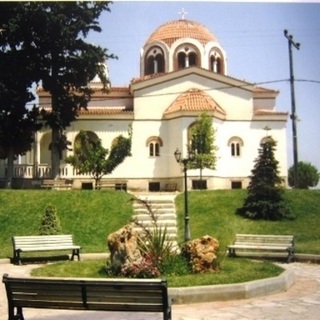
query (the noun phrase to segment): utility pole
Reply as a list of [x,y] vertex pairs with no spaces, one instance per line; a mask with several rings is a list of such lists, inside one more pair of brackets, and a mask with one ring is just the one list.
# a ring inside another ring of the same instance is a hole
[[293,65],[292,50],[292,46],[294,46],[298,51],[300,47],[300,43],[297,43],[293,41],[293,36],[288,34],[288,30],[284,30],[284,34],[285,36],[288,40],[289,56],[290,72],[290,77],[291,99],[291,118],[292,122],[293,144],[293,149],[294,171],[294,188],[298,188],[298,157],[297,134],[297,127],[296,123],[297,119],[295,101],[294,80]]

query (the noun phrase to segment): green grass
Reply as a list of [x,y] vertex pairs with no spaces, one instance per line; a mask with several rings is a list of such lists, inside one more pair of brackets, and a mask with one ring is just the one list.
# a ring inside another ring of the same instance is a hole
[[[81,245],[83,253],[107,251],[107,236],[125,225],[132,215],[131,195],[124,192],[114,191],[75,190],[67,191],[39,190],[0,190],[0,258],[12,257],[11,235],[38,235],[41,218],[47,204],[55,205],[60,219],[63,233],[70,233],[74,235],[76,243]],[[246,194],[246,190],[218,190],[216,191],[194,191],[189,193],[189,209],[191,232],[192,239],[207,235],[213,236],[219,240],[221,251],[225,250],[227,245],[233,242],[236,233],[279,234],[291,234],[297,237],[297,253],[305,253],[320,254],[320,190],[287,190],[285,196],[296,218],[295,220],[273,221],[254,221],[235,215],[236,208],[240,207]],[[184,212],[184,195],[180,194],[176,200],[177,206],[179,233],[179,239],[183,240]]]
[[[295,216],[295,220],[269,221],[258,220],[257,221],[246,219],[235,214],[236,208],[240,207],[246,195],[246,190],[219,190],[215,191],[198,191],[189,193],[189,209],[191,237],[196,238],[206,235],[212,236],[219,240],[220,244],[220,250],[225,251],[228,244],[231,244],[234,240],[236,233],[269,234],[287,234],[296,236],[296,253],[303,253],[320,254],[320,234],[319,230],[320,222],[320,190],[286,190],[285,197],[287,202]],[[184,198],[181,194],[177,199],[178,224],[180,240],[183,240],[184,216]]]
[[[208,285],[227,284],[238,283],[271,277],[277,276],[283,272],[282,268],[269,262],[263,262],[251,261],[239,258],[235,259],[226,259],[222,262],[220,271],[214,273],[196,274],[191,274],[180,276],[166,276],[169,287],[183,287]],[[62,262],[47,265],[37,269],[32,270],[32,276],[58,277],[103,278],[107,277],[105,270],[106,261],[102,260],[86,260],[88,261]]]
[[0,250],[0,257],[12,257],[12,250],[11,237],[14,235],[35,235],[39,234],[40,223],[47,204],[53,204],[57,209],[57,214],[61,222],[63,234],[73,234],[76,243],[82,246],[82,252],[106,252],[107,248],[107,236],[126,224],[132,215],[131,195],[124,192],[114,191],[101,191],[97,192],[92,190],[66,191],[40,190],[0,190],[0,241],[1,245]]

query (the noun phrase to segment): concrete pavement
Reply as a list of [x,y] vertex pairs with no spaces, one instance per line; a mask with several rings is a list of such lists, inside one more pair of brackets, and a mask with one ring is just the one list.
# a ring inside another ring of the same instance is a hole
[[[200,303],[173,305],[173,320],[211,320],[215,319],[241,320],[247,319],[262,320],[280,320],[278,319],[298,320],[302,319],[309,320],[313,320],[320,319],[320,264],[315,264],[297,263],[285,264],[281,265],[295,274],[295,283],[287,291],[255,298],[235,300]],[[66,320],[77,319],[84,320],[88,319],[93,320],[109,319],[114,320],[127,320],[131,319],[138,320],[163,319],[160,314],[141,314],[97,312],[68,311],[64,310],[43,310],[27,309],[24,311],[26,320]],[[0,275],[7,273],[16,276],[28,276],[31,269],[37,267],[37,265],[32,265],[16,266],[8,263],[0,264]],[[0,287],[0,319],[7,319],[7,302],[3,283]]]

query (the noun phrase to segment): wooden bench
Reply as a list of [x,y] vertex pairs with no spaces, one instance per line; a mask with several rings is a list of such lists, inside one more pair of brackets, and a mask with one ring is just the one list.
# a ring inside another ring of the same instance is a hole
[[166,280],[156,279],[77,279],[55,278],[37,278],[33,277],[25,278],[11,277],[7,274],[3,274],[3,282],[5,285],[8,303],[8,320],[23,319],[23,308],[35,308],[76,310],[138,312],[148,312],[163,313],[163,320],[171,320],[171,301],[169,298],[167,284]]
[[24,252],[48,251],[67,250],[72,250],[71,260],[74,260],[75,255],[80,261],[80,251],[81,247],[74,244],[72,235],[43,235],[39,236],[12,236],[13,252],[13,262],[16,263],[21,264],[21,253]]
[[295,241],[294,236],[290,235],[264,235],[242,234],[236,234],[236,238],[234,244],[228,246],[228,256],[234,257],[237,255],[245,256],[272,257],[287,257],[287,262],[291,262],[294,258],[295,248]]
[[107,180],[100,180],[99,184],[98,185],[98,189],[110,189],[127,191],[127,181],[113,180],[105,179]]
[[65,189],[72,189],[72,181],[67,179],[44,179],[41,185],[41,188],[48,189],[58,189],[56,190]]

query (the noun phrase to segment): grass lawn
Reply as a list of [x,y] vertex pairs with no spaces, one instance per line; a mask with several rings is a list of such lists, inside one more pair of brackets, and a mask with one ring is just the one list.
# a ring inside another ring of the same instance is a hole
[[[219,240],[221,250],[225,251],[227,246],[233,242],[236,233],[269,234],[283,234],[294,235],[296,238],[296,253],[303,253],[320,254],[320,190],[286,190],[285,197],[296,218],[293,220],[271,221],[256,220],[250,220],[235,214],[236,208],[240,207],[246,195],[246,190],[218,190],[216,191],[195,191],[189,193],[189,209],[191,237],[196,238],[206,235],[210,235]],[[181,194],[176,200],[178,213],[178,221],[180,240],[182,240],[184,224],[183,218],[184,206],[184,198]]]
[[[64,191],[42,190],[0,190],[0,258],[12,257],[11,235],[37,235],[46,205],[50,204],[55,206],[62,225],[62,232],[73,234],[76,243],[82,246],[82,253],[107,252],[107,236],[128,223],[133,213],[131,200],[133,196],[127,193],[116,191],[72,190]],[[320,254],[320,235],[319,231],[320,221],[320,190],[288,190],[285,194],[286,199],[296,217],[296,220],[270,221],[255,221],[246,219],[235,214],[237,208],[241,206],[243,200],[246,195],[246,190],[218,190],[216,191],[193,191],[189,193],[189,208],[191,235],[193,239],[208,235],[215,237],[220,241],[221,258],[225,253],[227,245],[233,242],[236,233],[277,234],[286,234],[295,235],[297,240],[296,251],[300,253]],[[281,273],[282,269],[270,263],[255,262],[243,259],[227,259],[221,260],[221,269],[218,273],[177,276],[171,275],[166,276],[171,287],[232,283],[247,281],[275,276]],[[106,261],[100,260],[77,262],[61,262],[47,265],[34,271],[34,275],[52,276],[91,277],[106,277],[105,268]],[[179,194],[176,199],[178,223],[178,237],[182,242],[184,231],[184,194]]]
[[[184,287],[209,285],[226,284],[239,283],[254,280],[277,276],[284,272],[282,268],[269,262],[264,262],[252,261],[240,258],[228,258],[222,261],[220,271],[212,273],[180,275],[181,276],[169,275],[164,275],[167,279],[169,287]],[[32,270],[32,276],[57,277],[69,277],[92,278],[106,278],[107,276],[105,271],[106,261],[104,260],[88,260],[84,261],[72,261],[49,264],[40,268]]]
[[[132,195],[121,191],[69,190],[64,191],[42,190],[0,190],[0,258],[12,257],[11,235],[38,235],[41,219],[47,204],[51,204],[55,206],[62,225],[62,233],[72,233],[77,244],[82,245],[82,253],[99,252],[107,252],[106,239],[108,235],[125,225],[133,214],[131,202]],[[189,193],[189,209],[191,232],[191,237],[196,238],[206,235],[213,236],[219,240],[221,251],[225,251],[227,245],[233,242],[236,233],[279,234],[291,234],[297,237],[297,253],[305,253],[320,254],[320,190],[287,190],[285,196],[296,218],[295,220],[273,221],[254,221],[235,215],[236,208],[240,207],[246,194],[246,190],[218,190],[216,191],[194,191]],[[176,197],[179,239],[183,240],[184,212],[184,195],[180,194]]]

